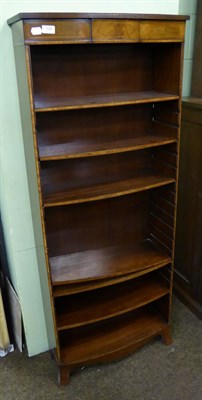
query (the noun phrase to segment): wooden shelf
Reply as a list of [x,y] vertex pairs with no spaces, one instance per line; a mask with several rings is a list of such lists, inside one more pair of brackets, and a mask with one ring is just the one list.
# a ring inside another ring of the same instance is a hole
[[74,283],[70,283],[65,285],[61,285],[53,286],[52,289],[53,296],[54,298],[71,295],[76,293],[80,293],[90,291],[94,289],[96,289],[114,285],[118,283],[125,282],[144,275],[151,272],[159,269],[167,265],[167,262],[163,262],[163,263],[156,265],[145,270],[143,270],[133,273],[120,276],[114,278],[110,278],[91,281]]
[[93,327],[89,326],[84,328],[79,328],[71,330],[68,332],[63,331],[60,335],[61,347],[61,362],[70,365],[74,365],[81,364],[87,361],[91,361],[100,360],[104,357],[118,353],[120,354],[122,350],[130,349],[134,345],[139,343],[140,344],[145,340],[160,333],[168,324],[150,308],[144,308],[133,312],[128,315],[113,319],[105,323],[101,323]]
[[[138,16],[136,21],[129,21],[127,16],[108,15],[94,18],[88,14],[72,17],[65,14],[58,19],[53,16],[44,15],[40,24],[50,35],[45,34],[43,29],[37,36],[38,23],[35,15],[30,15],[21,22],[22,29],[18,30],[14,22],[13,29],[19,91],[25,148],[28,149],[33,138],[41,221],[43,232],[50,296],[54,305],[52,309],[56,340],[56,354],[59,370],[59,385],[68,383],[70,370],[80,365],[108,361],[128,354],[147,342],[154,336],[161,335],[165,344],[172,343],[169,332],[171,296],[173,274],[172,267],[176,219],[176,189],[178,177],[181,108],[182,64],[185,21],[178,21],[172,17],[153,16],[151,21],[145,16]],[[26,158],[29,184],[33,183],[33,160],[27,153]],[[32,203],[36,194],[34,189],[30,194]],[[38,220],[33,218],[33,223],[37,226]]]
[[67,193],[59,192],[60,193],[48,194],[49,195],[44,194],[44,199],[43,197],[45,207],[51,207],[71,204],[75,204],[100,200],[122,196],[143,191],[162,186],[175,182],[175,178],[167,177],[155,174],[144,174],[132,179],[110,183],[102,184],[97,185],[97,186],[81,188],[72,190]]
[[123,314],[143,306],[168,294],[170,289],[169,289],[168,284],[165,280],[153,277],[147,275],[146,277],[139,279],[132,280],[128,282],[98,290],[69,297],[65,297],[58,299],[56,306],[57,324],[58,330],[62,330],[76,327],[107,319],[116,316]]
[[129,245],[109,247],[70,254],[49,258],[52,281],[53,285],[60,285],[67,283],[79,282],[118,276],[140,271],[162,263],[167,263],[171,261],[170,257],[161,252],[159,249],[155,248],[151,241],[146,240],[136,245]]
[[120,153],[143,149],[159,146],[165,145],[177,142],[178,140],[165,135],[151,134],[133,138],[125,138],[121,140],[101,141],[78,141],[68,143],[64,143],[49,145],[44,145],[39,147],[39,155],[41,161],[57,160],[66,159],[86,157]]
[[123,93],[109,94],[93,96],[83,96],[68,98],[69,97],[61,98],[50,97],[46,98],[35,98],[35,112],[42,112],[55,111],[76,109],[104,107],[125,105],[132,104],[136,104],[167,101],[175,100],[179,99],[179,95],[155,91],[150,91],[136,92]]

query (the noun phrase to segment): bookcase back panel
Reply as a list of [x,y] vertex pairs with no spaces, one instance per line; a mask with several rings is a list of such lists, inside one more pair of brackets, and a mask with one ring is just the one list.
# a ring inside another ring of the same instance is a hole
[[67,142],[72,143],[78,143],[78,147],[82,145],[83,142],[92,142],[98,143],[102,140],[107,143],[107,142],[128,139],[146,134],[152,129],[152,116],[153,112],[151,103],[146,105],[128,106],[121,106],[117,108],[113,107],[106,108],[90,109],[62,111],[58,112],[40,113],[37,114],[38,143],[40,147],[50,144],[62,144]]
[[150,223],[150,237],[153,242],[163,251],[172,256],[173,255],[174,237],[175,220],[176,206],[176,183],[160,188],[152,192],[151,197],[150,210],[151,214]]
[[[74,160],[68,160],[44,162],[41,169],[41,175],[43,192],[45,196],[50,194],[59,193],[64,193],[69,190],[86,188],[119,181],[123,181],[131,179],[141,173],[144,175],[148,168],[150,168],[152,163],[152,158],[150,150],[144,151],[137,151],[134,153],[131,152],[124,154],[108,156],[83,158]],[[120,185],[120,191],[121,189],[121,183]]]
[[166,46],[158,45],[157,46],[155,54],[154,82],[155,90],[162,91],[173,93],[181,93],[181,59],[182,55],[181,50],[181,43],[168,43]]
[[92,187],[94,199],[103,191],[107,197],[118,195],[128,190],[137,191],[146,189],[151,183],[151,179],[158,179],[160,185],[165,178],[172,179],[176,179],[176,154],[171,152],[175,145],[170,145],[152,149],[141,150],[122,154],[117,154],[109,156],[93,157],[65,160],[45,162],[41,163],[41,176],[42,190],[45,202],[59,202],[64,200],[79,201],[87,195],[86,191]]
[[110,286],[102,288],[91,290],[80,294],[76,294],[55,298],[55,305],[59,330],[81,326],[98,321],[107,319],[114,316],[123,314],[132,310],[137,309],[146,304],[152,303],[156,299],[161,298],[168,294],[171,280],[166,267],[162,267],[157,271],[151,272],[138,278],[133,279],[129,281],[123,282]]
[[32,73],[33,75],[34,93],[35,101],[55,99],[84,97],[91,96],[155,90],[163,92],[174,93],[179,94],[180,58],[181,53],[179,44],[171,44],[169,43],[163,46],[159,44],[147,45],[149,44],[125,44],[121,46],[114,44],[85,45],[35,46],[31,46]]
[[79,156],[85,156],[85,152],[91,155],[97,151],[115,152],[125,148],[135,148],[135,146],[153,146],[158,142],[162,142],[172,139],[177,139],[178,117],[179,119],[178,104],[174,101],[170,101],[165,103],[154,103],[131,106],[110,107],[102,108],[61,111],[45,113],[37,113],[37,126],[39,153],[41,158],[61,158]]
[[31,48],[33,71],[34,92],[36,97],[73,97],[103,94],[149,90],[152,85],[152,73],[151,48],[143,49],[141,45],[136,48],[132,45],[127,44],[121,47],[115,44],[101,45],[70,46],[72,45],[34,47]]
[[153,150],[153,166],[156,171],[158,171],[159,174],[163,176],[171,176],[176,179],[177,175],[177,144],[174,143],[174,144],[157,148]]
[[63,207],[55,207],[46,209],[45,218],[49,253],[50,257],[58,256],[64,254],[86,251],[92,249],[102,248],[112,246],[122,246],[130,244],[134,246],[141,241],[149,239],[166,254],[172,256],[175,214],[175,203],[174,199],[175,193],[175,184],[171,184],[157,189],[148,191],[134,195],[120,197],[115,199],[110,199],[97,202],[87,203]]
[[144,240],[147,236],[149,219],[148,208],[148,193],[134,196],[125,196],[112,200],[112,199],[104,201],[80,204],[66,207],[56,207],[47,209],[45,215],[47,236],[49,252],[49,257],[65,254],[84,251],[111,246],[124,245],[130,243],[134,243]]
[[154,120],[164,125],[164,127],[169,126],[174,128],[175,127],[179,127],[180,119],[179,101],[170,101],[169,103],[167,102],[163,103],[159,102],[160,103],[155,103],[153,109],[153,114]]

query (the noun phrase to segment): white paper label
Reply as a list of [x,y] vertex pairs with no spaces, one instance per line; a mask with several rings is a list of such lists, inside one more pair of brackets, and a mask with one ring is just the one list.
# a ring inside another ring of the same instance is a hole
[[55,26],[51,25],[42,25],[42,33],[45,34],[55,34]]
[[32,27],[31,30],[32,35],[41,35],[42,34],[42,30],[41,27]]

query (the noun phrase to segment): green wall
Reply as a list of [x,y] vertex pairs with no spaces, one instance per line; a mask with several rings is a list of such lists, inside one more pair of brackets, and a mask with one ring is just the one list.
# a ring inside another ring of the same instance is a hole
[[190,15],[190,19],[191,20],[187,21],[186,28],[185,47],[184,60],[183,86],[183,96],[189,96],[190,94],[191,82],[192,70],[193,60],[194,42],[196,22],[196,16],[197,0],[179,0],[179,4],[178,13],[181,14],[186,15]]
[[[17,87],[11,31],[6,22],[8,18],[19,12],[69,12],[120,12],[143,13],[156,13],[177,14],[179,10],[184,11],[182,4],[188,5],[191,1],[169,0],[165,2],[161,0],[113,1],[98,0],[90,1],[59,1],[55,2],[45,1],[1,1],[0,25],[1,43],[1,86],[2,96],[1,113],[0,170],[1,174],[0,193],[1,210],[9,261],[11,275],[13,284],[20,299],[21,304],[27,344],[29,355],[37,354],[54,346],[54,337],[47,283],[40,222],[36,233],[33,228],[33,219],[39,221],[39,211],[38,196],[31,209],[26,170],[24,152]],[[186,60],[185,83],[190,69],[191,43],[187,45]],[[33,185],[32,190],[36,191],[36,181],[35,172],[33,172]],[[192,26],[194,26],[194,7],[193,10],[193,21]]]

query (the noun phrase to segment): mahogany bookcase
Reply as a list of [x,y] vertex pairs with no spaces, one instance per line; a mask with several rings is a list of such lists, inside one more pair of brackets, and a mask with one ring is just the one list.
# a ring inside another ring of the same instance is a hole
[[[12,27],[25,147],[32,137],[35,157],[45,254],[56,340],[55,356],[59,367],[59,384],[67,384],[70,372],[75,366],[111,360],[128,354],[157,335],[161,335],[165,344],[171,344],[170,327],[170,317],[172,282],[172,272],[175,232],[181,104],[182,68],[186,16],[115,14],[80,14],[42,13],[28,14],[24,13],[11,18],[7,23]],[[34,171],[27,156],[28,177]]]

